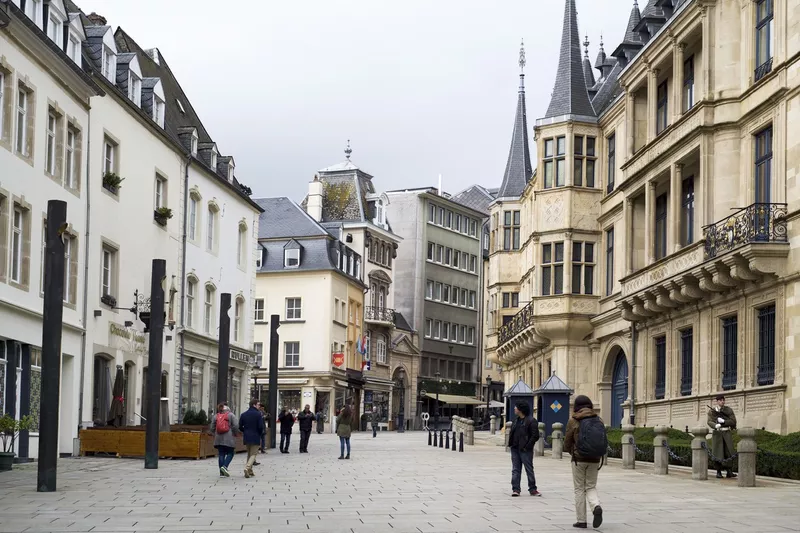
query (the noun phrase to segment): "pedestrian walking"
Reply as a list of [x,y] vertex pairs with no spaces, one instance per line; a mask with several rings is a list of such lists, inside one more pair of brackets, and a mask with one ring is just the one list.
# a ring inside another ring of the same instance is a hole
[[728,461],[734,452],[732,433],[737,427],[737,422],[735,414],[731,407],[725,406],[725,399],[724,395],[716,395],[716,406],[709,408],[707,423],[712,431],[712,452],[715,457],[722,461],[715,461],[717,472],[716,478],[722,478],[723,460],[727,465],[727,478],[733,478],[738,477],[732,471],[732,461]]
[[[349,405],[343,408],[337,417],[336,420],[337,425],[336,432],[340,439],[340,455],[339,459],[350,459],[350,444],[352,417],[352,411]],[[347,454],[345,457],[345,446],[347,450]]]
[[237,419],[225,403],[220,403],[217,407],[217,413],[212,421],[210,428],[211,433],[214,434],[214,446],[218,451],[218,458],[220,477],[230,477],[228,469],[235,453],[235,432],[238,428]]
[[281,453],[289,453],[289,446],[291,438],[292,430],[295,420],[294,416],[284,406],[281,411],[278,418],[280,425],[281,438],[280,449]]
[[308,453],[308,444],[314,419],[314,415],[310,409],[310,405],[307,404],[302,412],[299,414],[297,418],[301,435],[300,448],[300,453]]
[[524,402],[519,402],[514,409],[516,417],[512,425],[509,436],[509,445],[512,462],[512,497],[518,497],[521,492],[521,471],[524,466],[527,478],[529,495],[534,496],[542,496],[537,488],[533,465],[533,452],[534,444],[539,440],[538,422],[530,414],[530,406]]
[[579,528],[587,528],[587,502],[592,512],[593,518],[592,527],[597,528],[603,523],[603,513],[596,487],[599,472],[608,447],[607,435],[605,425],[601,418],[597,416],[593,409],[593,402],[586,395],[580,395],[575,398],[573,413],[567,424],[564,443],[564,448],[572,457],[572,471],[577,521],[572,527]]
[[322,434],[324,430],[324,425],[325,417],[322,412],[320,408],[316,414],[316,429],[318,434]]
[[377,434],[379,428],[378,424],[379,424],[380,417],[378,407],[374,407],[371,419],[371,424],[373,432],[373,438],[375,438]]
[[257,453],[258,453],[262,438],[266,431],[262,415],[258,408],[259,403],[257,399],[251,399],[248,410],[240,416],[239,423],[239,429],[243,435],[243,443],[245,444],[247,452],[247,460],[244,472],[245,478],[254,477],[253,467],[256,462]]
[[260,449],[260,453],[266,453],[266,443],[267,431],[270,426],[269,414],[265,410],[264,406],[259,402],[258,407],[264,423],[265,425],[265,431],[261,438]]

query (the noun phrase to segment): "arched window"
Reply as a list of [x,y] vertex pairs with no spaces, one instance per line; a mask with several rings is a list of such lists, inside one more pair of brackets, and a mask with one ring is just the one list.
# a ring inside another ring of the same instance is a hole
[[240,297],[236,299],[235,307],[234,320],[234,342],[241,343],[244,337],[243,332],[243,321],[242,321],[244,306],[244,299]]
[[382,309],[385,307],[385,301],[386,291],[385,287],[381,286],[379,290],[378,303],[378,307]]
[[197,288],[197,279],[190,275],[187,280],[186,301],[186,312],[185,316],[186,322],[186,327],[193,329],[195,326],[195,303]]
[[215,287],[208,283],[205,287],[204,303],[203,332],[209,335],[213,334],[214,324],[214,319],[213,315],[215,295]]
[[364,346],[365,352],[365,360],[369,361],[371,358],[371,332],[367,331],[364,336],[365,342],[365,348]]
[[371,283],[371,303],[372,307],[376,307],[377,301],[376,302],[377,296],[377,287],[375,283]]

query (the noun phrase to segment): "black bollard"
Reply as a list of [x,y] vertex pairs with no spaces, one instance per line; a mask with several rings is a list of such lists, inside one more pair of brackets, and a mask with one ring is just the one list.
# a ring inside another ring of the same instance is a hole
[[446,439],[445,448],[450,448],[450,434],[449,429],[446,433]]
[[432,434],[430,430],[428,430],[428,445],[431,446],[432,444]]
[[[231,306],[231,293],[223,293],[220,295],[219,318],[218,365],[217,392],[217,402],[220,403],[228,401],[234,401],[229,396],[229,390],[228,386],[229,380],[230,340],[230,317],[228,313]],[[231,411],[238,412],[240,407],[237,405],[230,405]]]
[[435,430],[433,433],[433,446],[436,447],[437,445],[437,434]]
[[455,431],[453,432],[452,445],[452,451],[456,451],[456,447],[457,435]]
[[147,391],[148,399],[147,406],[147,418],[145,432],[145,458],[144,465],[145,469],[157,469],[159,459],[161,378],[162,374],[164,314],[165,305],[164,282],[166,275],[166,261],[162,259],[153,259],[151,270],[151,285],[149,335],[149,353]]
[[443,436],[444,430],[442,430],[440,431],[439,440],[439,447],[442,448],[443,448],[444,444],[444,434]]
[[459,452],[463,452],[464,450],[463,438],[464,436],[463,432],[459,434]]
[[[280,323],[280,315],[271,315],[270,322],[270,357],[269,364],[268,413],[271,419],[270,423],[275,425],[278,409],[278,395],[279,341],[279,335],[278,330]],[[270,440],[269,445],[270,449],[275,449],[276,445],[277,432],[273,429],[270,433]]]

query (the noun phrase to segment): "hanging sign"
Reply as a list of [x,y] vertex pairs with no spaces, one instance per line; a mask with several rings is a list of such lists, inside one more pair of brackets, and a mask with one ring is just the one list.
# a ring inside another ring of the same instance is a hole
[[337,367],[341,367],[343,366],[345,362],[345,358],[344,353],[338,352],[332,354],[332,361],[333,365]]

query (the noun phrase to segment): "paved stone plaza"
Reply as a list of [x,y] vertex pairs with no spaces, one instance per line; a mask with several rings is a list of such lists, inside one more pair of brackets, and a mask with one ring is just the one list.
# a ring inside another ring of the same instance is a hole
[[[0,533],[68,532],[233,531],[268,533],[322,532],[329,533],[433,532],[438,533],[549,532],[573,530],[574,515],[569,459],[536,458],[535,465],[542,497],[510,498],[510,459],[501,447],[475,446],[462,453],[428,447],[423,433],[383,433],[373,440],[370,434],[355,434],[351,461],[338,461],[338,439],[332,435],[312,435],[308,455],[297,453],[298,434],[289,456],[273,452],[259,456],[258,478],[246,480],[242,477],[243,453],[234,458],[231,478],[219,478],[216,459],[200,461],[161,461],[157,471],[143,469],[143,460],[103,458],[63,459],[60,464],[59,493],[37,494],[35,465],[17,466],[13,472],[0,474]],[[606,519],[602,531],[679,532],[683,531],[772,533],[800,530],[800,485],[760,481],[758,488],[740,489],[733,480],[693,482],[686,473],[674,473],[667,477],[654,477],[651,465],[641,464],[639,471],[623,471],[617,462],[601,469],[599,487]]]

